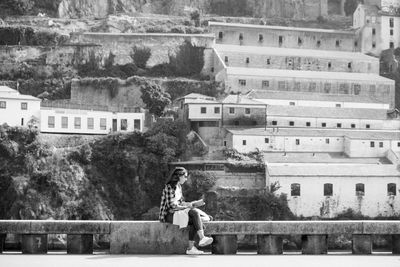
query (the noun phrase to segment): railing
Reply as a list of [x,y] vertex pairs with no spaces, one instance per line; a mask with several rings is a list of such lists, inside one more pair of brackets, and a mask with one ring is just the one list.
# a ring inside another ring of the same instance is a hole
[[[188,228],[180,229],[176,226],[168,223],[162,223],[155,221],[32,221],[0,220],[0,252],[2,252],[5,239],[7,234],[22,234],[22,241],[21,245],[22,253],[32,254],[47,253],[47,234],[67,234],[67,253],[80,254],[88,254],[93,253],[93,234],[109,234],[111,254],[184,254],[188,241]],[[210,248],[213,254],[237,254],[237,235],[257,235],[257,254],[283,254],[283,236],[290,235],[300,235],[302,239],[302,254],[328,254],[327,240],[329,235],[345,234],[352,235],[352,254],[372,254],[372,235],[392,235],[392,254],[400,254],[400,221],[234,221],[230,222],[222,221],[206,223],[206,234],[214,236],[214,241]]]

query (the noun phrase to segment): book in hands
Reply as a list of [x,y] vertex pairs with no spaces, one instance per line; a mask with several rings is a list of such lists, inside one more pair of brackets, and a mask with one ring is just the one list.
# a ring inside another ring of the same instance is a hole
[[205,205],[205,203],[203,199],[199,199],[201,200],[192,201],[191,203],[193,207],[199,207]]

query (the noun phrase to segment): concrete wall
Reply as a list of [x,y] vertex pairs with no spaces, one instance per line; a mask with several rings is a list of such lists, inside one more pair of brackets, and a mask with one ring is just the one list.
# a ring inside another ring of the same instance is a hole
[[192,45],[205,48],[204,55],[204,66],[202,72],[206,74],[210,74],[213,65],[212,48],[214,41],[214,37],[211,35],[197,35],[175,34],[125,34],[103,33],[77,33],[72,36],[72,42],[97,44],[102,46],[103,58],[109,57],[108,56],[111,51],[115,56],[115,64],[124,64],[133,62],[130,56],[133,46],[146,47],[151,48],[151,56],[146,64],[150,67],[164,63],[169,63],[169,56],[177,53],[180,45],[184,44],[185,41],[189,41]]
[[[396,196],[388,196],[387,191],[387,183],[395,183],[397,186],[397,190],[400,184],[400,177],[358,177],[355,175],[352,177],[327,177],[323,176],[317,177],[292,176],[288,177],[270,177],[270,183],[278,181],[281,187],[277,193],[284,193],[288,195],[288,203],[291,210],[296,216],[319,216],[328,218],[333,217],[349,208],[353,209],[356,212],[360,212],[364,215],[369,216],[389,216],[398,215],[398,211],[400,207],[400,200],[398,191]],[[355,187],[356,183],[364,183],[365,187],[365,196],[356,196]],[[291,183],[300,183],[300,196],[291,196]],[[324,183],[331,183],[333,186],[333,196],[324,196]]]
[[262,189],[266,186],[265,177],[265,173],[248,173],[232,172],[216,171],[215,173],[217,178],[216,183],[216,187],[234,187],[242,189]]
[[[6,123],[10,126],[27,126],[28,122],[33,118],[40,120],[40,100],[35,101],[31,100],[17,99],[8,99],[0,96],[0,102],[2,101],[6,102],[6,109],[0,108],[0,125]],[[21,107],[21,103],[27,103],[27,109],[22,111]]]
[[[371,60],[356,60],[347,58],[337,59],[320,57],[317,53],[314,57],[292,56],[288,56],[269,54],[257,54],[221,51],[219,53],[223,61],[227,56],[228,62],[224,62],[227,66],[234,67],[264,68],[269,69],[279,69],[302,70],[318,71],[341,72],[370,73],[374,73],[379,74],[379,60],[375,58],[371,57]],[[351,63],[352,68],[348,68],[349,63]],[[248,58],[249,63],[245,63]]]
[[[265,121],[266,107],[260,107],[246,106],[223,104],[223,126],[232,125],[244,125],[248,126],[257,125],[265,125]],[[246,114],[246,109],[250,110],[250,114]],[[245,124],[250,122],[254,122],[256,124]],[[233,109],[234,113],[230,113],[231,108]]]
[[[216,43],[223,44],[231,44],[253,46],[280,47],[287,48],[310,49],[345,51],[360,51],[360,45],[355,46],[356,42],[358,42],[358,38],[355,32],[344,32],[329,30],[324,31],[316,29],[315,31],[311,30],[304,31],[300,28],[280,27],[275,28],[270,26],[261,26],[253,25],[249,27],[244,27],[237,24],[224,24],[218,25],[211,23],[210,28],[211,32],[216,35]],[[259,35],[263,34],[263,41],[259,42]],[[242,40],[239,40],[240,33],[243,37]],[[301,38],[301,45],[299,45],[298,39]],[[220,32],[222,33],[222,38],[219,38]],[[282,43],[279,42],[280,37],[282,37]],[[335,44],[338,40],[338,45]]]
[[[382,16],[381,19],[381,50],[385,50],[390,48],[390,43],[391,41],[394,45],[394,49],[400,46],[400,17],[398,16]],[[394,23],[393,27],[390,27],[390,19],[393,19]],[[393,35],[389,34],[392,29]]]
[[[351,157],[384,157],[387,155],[387,151],[392,149],[398,151],[399,147],[396,145],[400,140],[378,140],[374,139],[362,140],[357,140],[351,139],[346,143],[347,145],[346,150],[346,154]],[[348,139],[347,137],[344,138]],[[373,144],[370,143],[373,142]]]
[[[79,110],[71,109],[45,108],[42,107],[41,112],[41,132],[52,133],[61,133],[84,134],[107,134],[113,130],[113,119],[117,120],[117,131],[125,132],[134,131],[134,121],[139,120],[140,131],[143,131],[144,123],[144,113],[117,113],[102,111]],[[54,127],[49,127],[48,121],[50,116],[54,117],[55,121]],[[93,129],[88,129],[88,118],[93,118],[94,125]],[[121,120],[127,120],[127,130],[121,130]],[[74,122],[76,118],[80,118],[81,125],[79,129],[75,128]],[[100,123],[100,118],[106,119],[106,127],[101,130]],[[68,123],[66,127],[62,127],[62,117],[67,118]]]
[[[190,105],[189,106],[188,115],[188,119],[191,120],[220,120],[222,115],[221,104],[203,104],[205,105],[199,104],[192,104]],[[219,112],[215,114],[215,108],[219,108]],[[205,109],[206,113],[201,113],[201,109]]]

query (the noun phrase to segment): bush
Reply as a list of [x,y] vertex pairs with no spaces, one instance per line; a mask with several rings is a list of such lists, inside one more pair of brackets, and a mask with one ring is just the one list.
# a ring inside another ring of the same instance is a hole
[[211,172],[199,171],[189,171],[190,177],[188,182],[184,184],[184,189],[185,197],[189,200],[196,200],[202,197],[203,193],[204,194],[214,187],[216,183],[216,178],[215,174]]
[[148,47],[141,47],[135,46],[132,48],[132,52],[130,55],[134,62],[137,67],[141,68],[145,68],[148,60],[150,58],[151,54],[151,49]]
[[191,42],[186,40],[179,48],[178,53],[174,56],[170,56],[169,59],[170,63],[169,64],[174,71],[176,75],[181,76],[189,76],[199,74],[203,68],[204,64],[204,47],[198,47],[194,46]]
[[274,194],[269,192],[265,192],[264,194],[260,195],[256,195],[250,198],[250,208],[251,220],[293,220],[295,217],[288,206],[288,202],[286,194],[281,194],[278,196]]

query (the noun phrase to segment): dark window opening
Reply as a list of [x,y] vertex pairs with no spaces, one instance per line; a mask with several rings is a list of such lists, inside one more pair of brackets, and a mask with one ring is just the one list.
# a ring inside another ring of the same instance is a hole
[[390,29],[390,34],[392,37],[394,33],[393,29]]
[[389,44],[390,48],[394,48],[394,42],[390,42]]
[[336,40],[336,45],[335,43],[336,47],[338,47],[340,46],[340,41],[338,40]]
[[372,28],[372,35],[375,35],[376,33],[376,29],[374,28]]
[[331,62],[328,62],[328,69],[330,69],[332,65]]
[[239,36],[239,40],[242,41],[243,39],[243,33],[240,33]]
[[276,126],[277,125],[277,121],[272,121],[272,125]]
[[229,110],[229,114],[234,114],[235,112],[235,108],[230,107]]
[[247,141],[246,140],[242,140],[242,144],[245,146],[247,143]]
[[373,147],[371,148],[375,147],[375,142],[373,141],[370,142],[370,147]]
[[389,25],[392,29],[394,26],[394,18],[390,18],[389,21]]
[[250,108],[245,108],[245,114],[249,115],[251,111]]
[[220,112],[220,107],[214,107],[214,112],[215,114],[219,114]]
[[356,189],[355,187],[356,195],[357,196],[364,196],[365,194],[365,185],[361,183],[357,183],[359,184],[356,184]]
[[352,67],[352,63],[350,61],[348,64],[348,68],[351,69]]
[[325,184],[324,185],[324,196],[332,196],[333,194],[333,184],[327,183]]
[[328,138],[326,138],[325,141],[326,144],[329,144],[330,143],[330,139]]
[[326,123],[322,122],[324,123],[321,123],[322,128],[323,127],[326,127]]
[[280,47],[283,43],[283,36],[279,36],[279,45]]
[[372,44],[372,48],[376,48],[376,43],[374,41]]
[[383,142],[379,142],[379,147],[382,148],[383,148]]
[[259,42],[263,42],[263,35],[261,34],[259,34]]
[[369,123],[368,125],[367,123],[366,128],[369,129],[370,127]]
[[358,47],[358,41],[354,41],[354,47]]
[[218,37],[219,39],[223,39],[223,32],[219,32]]
[[298,38],[298,45],[301,46],[302,44],[302,40],[299,36]]
[[355,124],[351,124],[351,128],[356,128],[356,125]]
[[337,123],[337,128],[341,128],[342,126],[342,124],[341,123]]
[[270,65],[271,64],[270,59],[267,59],[267,65]]
[[265,143],[269,143],[269,138],[265,138]]
[[387,195],[389,196],[393,196],[397,195],[396,188],[396,184],[394,183],[390,183],[388,184],[387,185]]
[[321,41],[319,39],[317,42],[317,47],[320,47],[321,45]]
[[228,57],[226,55],[224,59],[225,63],[228,63]]
[[248,56],[246,59],[246,64],[249,64],[250,61]]
[[292,184],[291,185],[291,196],[300,196],[300,184],[296,183]]
[[294,124],[294,121],[290,121],[289,124],[290,126],[294,126],[295,122]]
[[126,131],[128,127],[127,119],[121,119],[121,129],[122,131]]
[[300,145],[300,139],[296,139],[296,141],[295,139],[296,145]]
[[311,123],[310,122],[306,122],[306,126],[309,127],[311,126]]

